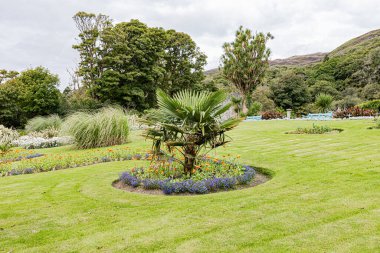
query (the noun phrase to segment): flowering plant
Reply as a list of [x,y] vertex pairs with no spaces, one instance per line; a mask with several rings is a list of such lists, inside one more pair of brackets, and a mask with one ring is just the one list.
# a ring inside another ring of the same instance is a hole
[[[56,154],[46,154],[40,157],[33,159],[28,159],[27,157],[23,157],[15,163],[14,160],[9,160],[0,162],[0,176],[5,176],[48,171],[84,166],[99,163],[115,161],[132,160],[144,160],[148,157],[145,153],[144,155],[133,152],[127,147],[112,147],[114,148],[102,149],[97,149],[78,151],[76,153]],[[31,151],[30,156],[35,156],[36,153]]]
[[134,168],[130,171],[123,172],[120,176],[119,180],[125,184],[134,187],[142,187],[147,190],[160,189],[166,194],[179,193],[195,193],[200,194],[207,193],[223,189],[225,190],[234,188],[238,185],[247,184],[252,181],[255,173],[254,169],[248,166],[242,166],[235,162],[238,157],[230,157],[226,160],[222,160],[204,155],[198,162],[192,172],[191,177],[182,173],[178,168],[181,165],[175,161],[172,156],[163,161],[152,163],[148,168]]
[[73,143],[73,139],[69,136],[57,137],[48,138],[38,137],[26,135],[27,136],[22,136],[16,140],[15,140],[11,143],[15,146],[17,146],[22,147],[26,149],[33,149],[48,148],[55,147],[72,144]]

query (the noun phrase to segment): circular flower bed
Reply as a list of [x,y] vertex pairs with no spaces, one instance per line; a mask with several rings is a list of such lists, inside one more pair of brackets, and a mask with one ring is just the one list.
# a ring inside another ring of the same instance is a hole
[[179,168],[180,164],[172,157],[166,160],[153,163],[148,168],[134,168],[121,174],[118,181],[134,188],[140,187],[146,190],[161,190],[166,194],[179,194],[183,193],[202,194],[224,190],[234,189],[239,185],[247,185],[252,181],[256,173],[252,167],[248,166],[241,166],[234,161],[227,161],[205,157],[201,159],[197,164],[191,175],[184,175]]

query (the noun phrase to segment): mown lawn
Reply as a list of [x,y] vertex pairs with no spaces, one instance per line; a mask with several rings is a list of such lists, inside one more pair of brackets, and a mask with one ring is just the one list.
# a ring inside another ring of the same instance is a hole
[[[37,174],[0,178],[0,252],[148,252],[152,251],[163,252],[372,252],[380,252],[380,130],[366,130],[371,121],[338,121],[317,123],[344,129],[341,134],[313,135],[287,135],[283,133],[297,127],[311,126],[312,122],[288,121],[244,122],[230,134],[234,141],[225,148],[219,148],[218,154],[240,154],[247,164],[268,169],[274,174],[271,180],[259,186],[242,190],[195,196],[169,196],[143,195],[114,189],[111,184],[121,172],[135,165],[138,161],[115,162]],[[138,136],[132,136],[132,142],[128,146],[145,149],[151,145]],[[47,152],[75,152],[66,147],[42,151]]]

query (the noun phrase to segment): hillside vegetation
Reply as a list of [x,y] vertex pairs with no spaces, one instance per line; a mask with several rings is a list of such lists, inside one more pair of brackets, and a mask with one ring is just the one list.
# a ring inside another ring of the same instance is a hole
[[[264,85],[253,91],[250,97],[253,102],[255,100],[261,103],[274,104],[267,99],[274,101],[275,106],[263,107],[267,110],[273,110],[276,108],[282,110],[291,108],[300,114],[318,110],[314,105],[316,97],[320,94],[327,94],[333,96],[334,102],[334,108],[345,108],[354,106],[366,101],[380,99],[380,30],[375,30],[350,40],[328,53],[318,53],[291,57],[284,59],[278,59],[270,61],[270,68],[265,78]],[[229,85],[222,75],[217,69],[206,71],[206,77],[205,82],[219,87],[224,87],[228,89]]]

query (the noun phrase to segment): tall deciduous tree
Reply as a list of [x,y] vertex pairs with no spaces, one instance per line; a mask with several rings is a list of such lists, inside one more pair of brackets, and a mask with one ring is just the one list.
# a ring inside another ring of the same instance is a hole
[[73,46],[74,49],[78,50],[80,57],[80,61],[78,69],[78,74],[83,78],[83,82],[85,86],[89,88],[89,91],[93,87],[97,80],[102,76],[103,70],[100,59],[101,58],[100,53],[101,48],[100,41],[100,35],[103,30],[112,26],[112,22],[108,16],[100,14],[96,15],[91,13],[79,12],[73,16],[74,21],[79,31],[79,43]]
[[108,17],[80,12],[73,17],[80,31],[79,38],[81,43],[73,46],[80,52],[81,60],[78,72],[84,83],[84,88],[88,90],[92,97],[103,102],[109,102],[136,109],[141,111],[156,105],[156,89],[160,88],[171,94],[182,89],[197,89],[202,86],[200,82],[204,79],[203,68],[206,63],[206,57],[199,49],[189,35],[171,30],[166,31],[161,28],[149,27],[137,20],[133,20],[112,25]]
[[143,110],[152,107],[155,103],[155,92],[164,74],[164,69],[161,63],[164,56],[165,38],[165,30],[158,28],[151,28],[137,20],[132,20],[129,22],[123,22],[105,30],[101,36],[101,42],[103,46],[102,53],[102,64],[104,68],[104,72],[95,86],[93,90],[97,97],[102,101],[108,100],[128,107]]
[[272,39],[274,37],[269,33],[265,34],[260,32],[260,33],[253,34],[251,30],[245,29],[241,26],[236,33],[235,40],[230,43],[226,43],[223,45],[224,53],[221,58],[224,76],[235,85],[237,89],[240,93],[242,98],[243,110],[244,114],[248,112],[247,103],[247,95],[254,90],[254,88],[262,82],[266,71],[269,66],[268,59],[271,52],[267,45],[268,40]]
[[0,84],[4,83],[9,80],[15,77],[19,74],[17,71],[8,71],[4,69],[0,69]]
[[165,70],[161,86],[162,89],[172,94],[182,89],[194,89],[196,84],[200,84],[204,77],[204,67],[206,63],[206,55],[200,51],[196,44],[189,35],[184,33],[173,30],[168,30],[166,33],[166,42],[163,66]]

